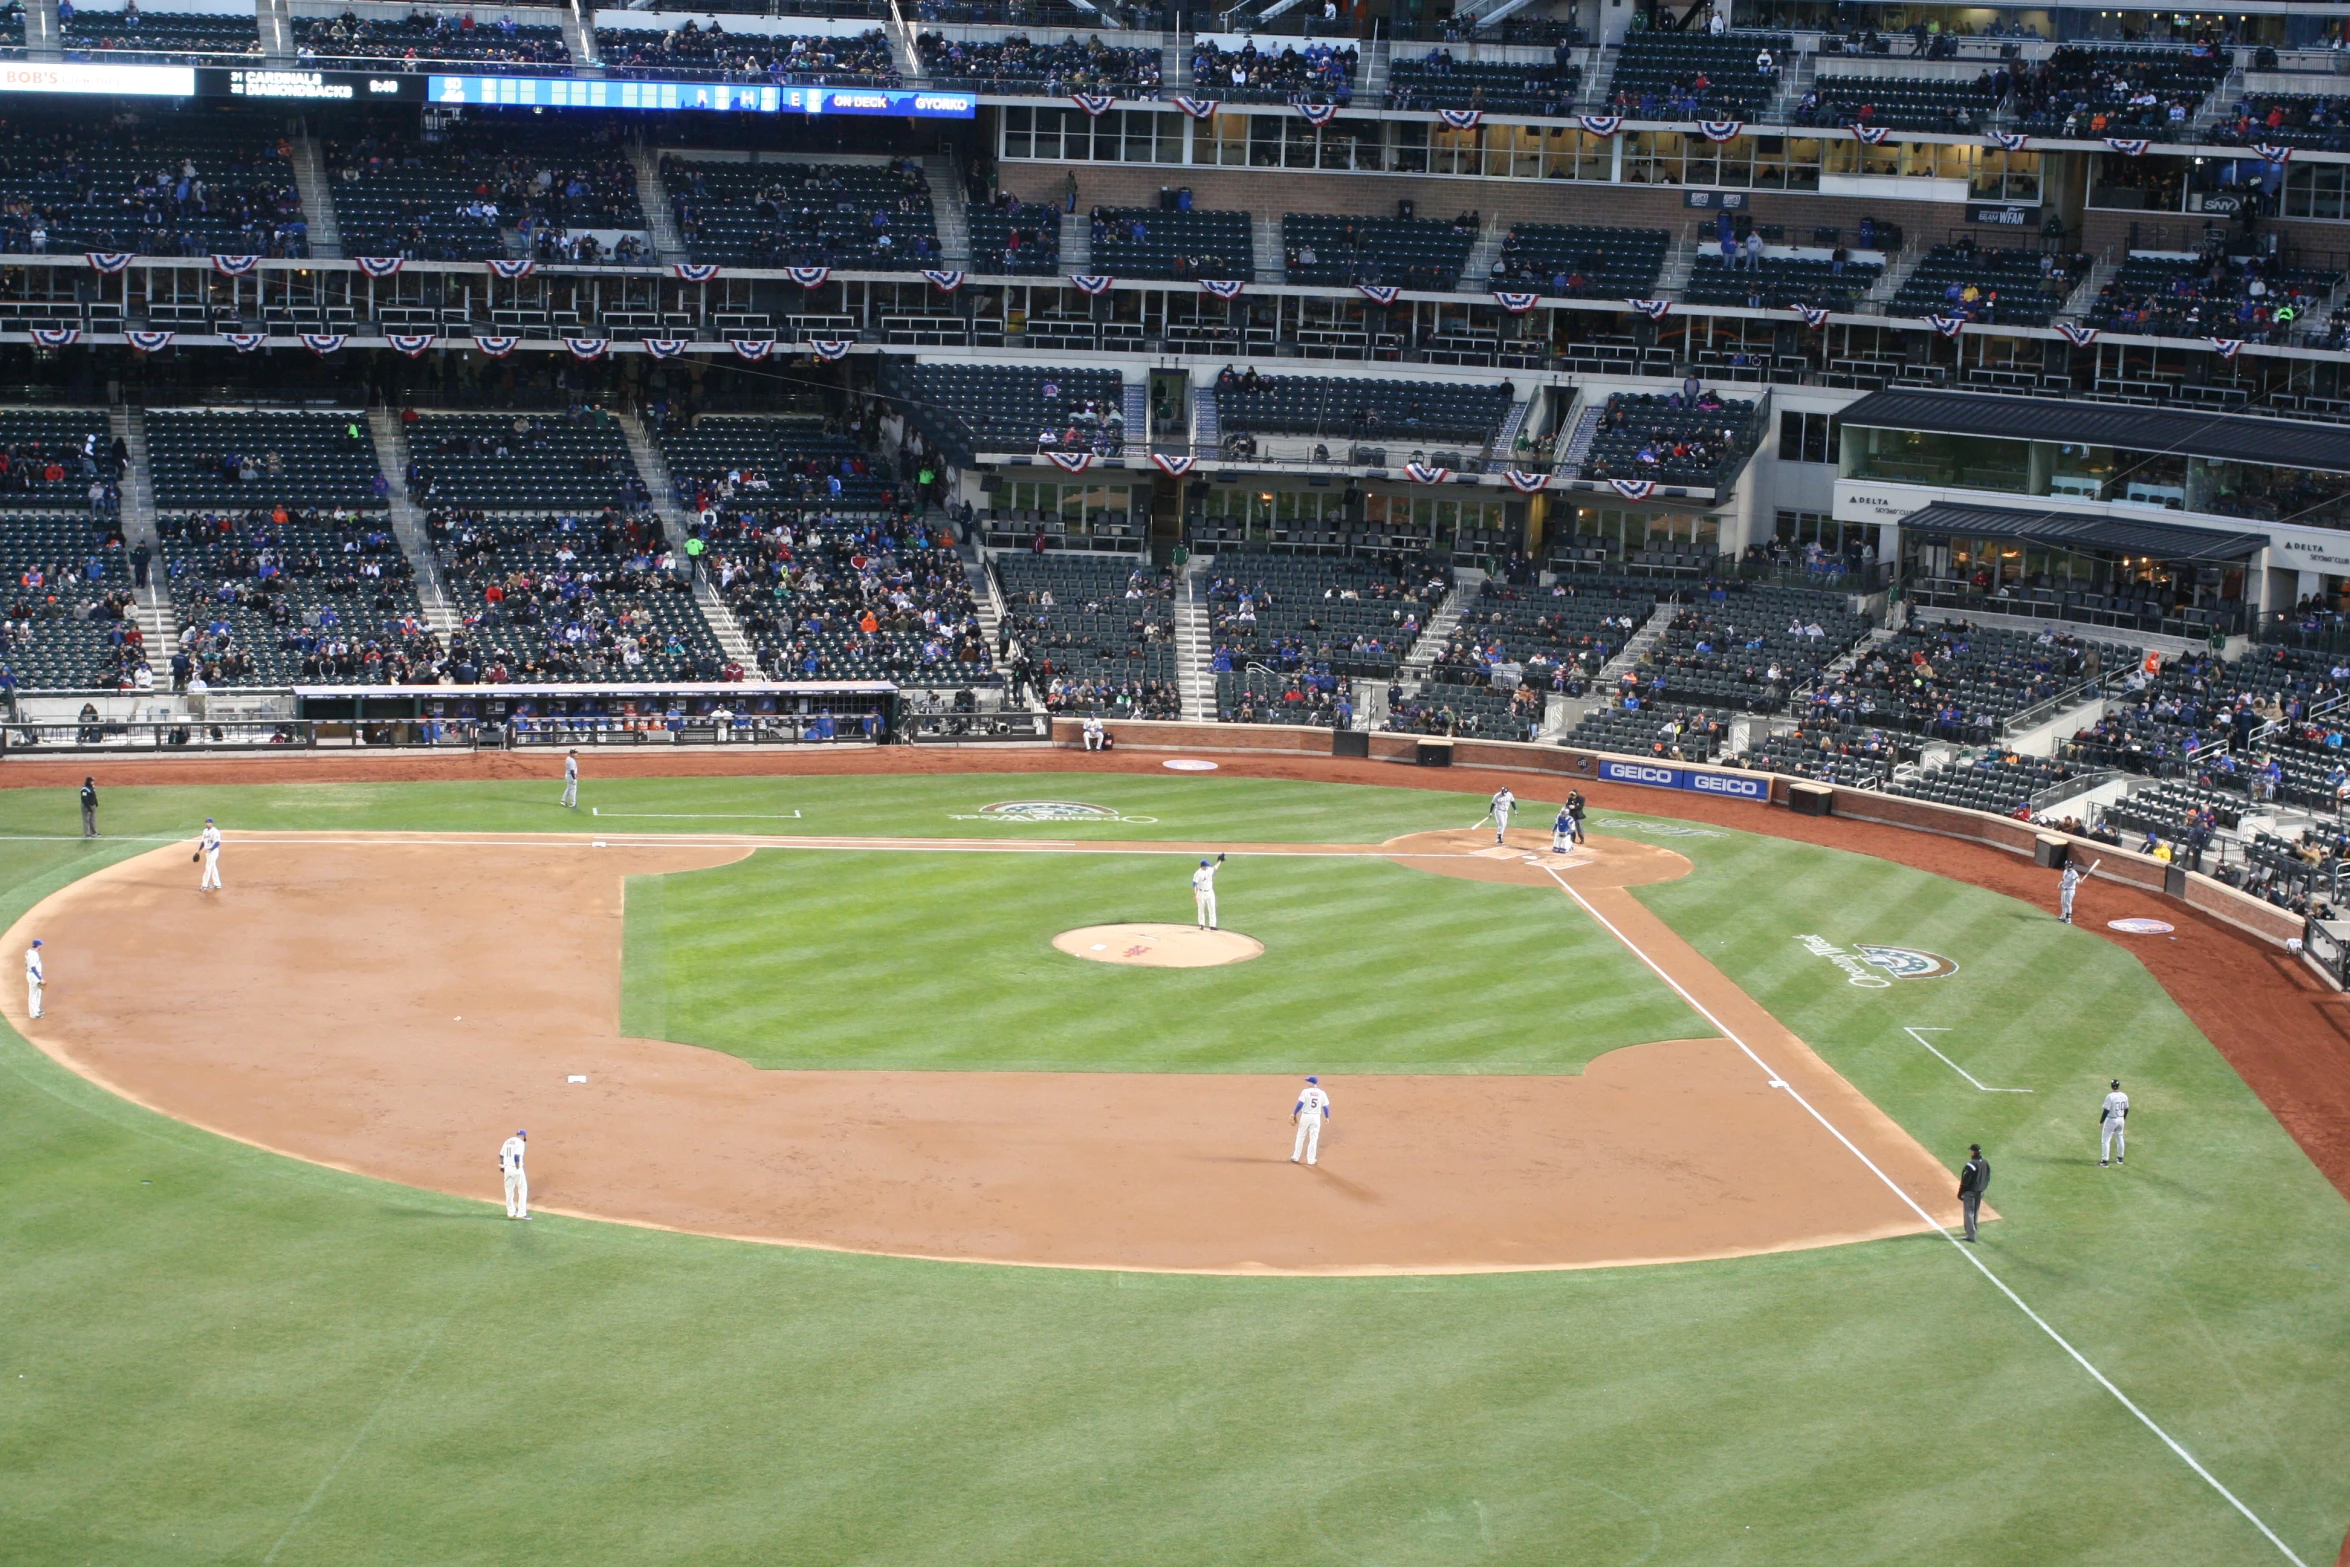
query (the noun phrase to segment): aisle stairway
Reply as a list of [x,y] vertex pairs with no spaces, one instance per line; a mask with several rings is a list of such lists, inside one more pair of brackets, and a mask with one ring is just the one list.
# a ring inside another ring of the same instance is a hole
[[1212,721],[1216,716],[1214,675],[1209,668],[1211,645],[1209,616],[1198,575],[1187,567],[1179,580],[1175,604],[1177,668],[1182,718],[1194,722]]
[[[688,558],[686,548],[690,519],[677,496],[676,485],[665,458],[639,417],[630,412],[615,415],[634,463],[671,546],[681,561]],[[748,673],[759,670],[756,649],[707,576],[697,568],[692,584],[696,604],[723,653]]]
[[379,407],[368,412],[367,422],[376,458],[389,484],[389,513],[393,528],[411,567],[417,592],[429,625],[446,642],[459,629],[459,618],[440,572],[423,515],[407,488],[406,475],[410,458],[405,433],[395,413]]
[[156,524],[149,456],[143,411],[135,408],[116,408],[109,411],[111,435],[125,445],[126,463],[121,482],[121,524],[126,550],[145,543],[152,552],[149,587],[137,591],[137,619],[146,642],[148,663],[157,671],[160,682],[177,641],[179,627],[167,585],[168,579]]

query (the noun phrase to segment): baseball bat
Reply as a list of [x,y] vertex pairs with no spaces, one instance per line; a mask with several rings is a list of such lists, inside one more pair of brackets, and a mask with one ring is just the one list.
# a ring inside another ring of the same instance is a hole
[[1470,831],[1474,831],[1489,823],[1492,819],[1492,814],[1489,810],[1485,815],[1480,818],[1478,822],[1472,825]]

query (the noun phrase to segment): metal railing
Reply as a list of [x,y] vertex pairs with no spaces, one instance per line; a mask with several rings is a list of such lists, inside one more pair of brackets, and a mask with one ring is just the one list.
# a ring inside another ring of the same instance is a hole
[[2100,676],[2011,714],[2001,722],[2000,731],[2003,738],[2027,731],[2057,716],[2068,708],[2078,706],[2105,692],[2105,678]]
[[989,712],[959,712],[913,715],[904,720],[904,733],[914,743],[1015,742],[1049,741],[1051,714],[1014,710],[1000,710]]

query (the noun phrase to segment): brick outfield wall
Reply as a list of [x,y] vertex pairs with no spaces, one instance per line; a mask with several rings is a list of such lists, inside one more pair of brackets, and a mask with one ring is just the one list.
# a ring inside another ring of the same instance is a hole
[[[1418,218],[1448,221],[1466,211],[1476,210],[1488,225],[1542,223],[1663,229],[1681,236],[1700,224],[1709,230],[1715,215],[1684,207],[1681,188],[1414,176],[1324,174],[1318,172],[1151,166],[1006,163],[1000,166],[1001,185],[1028,200],[1059,205],[1068,171],[1076,169],[1080,213],[1093,206],[1155,208],[1160,187],[1191,187],[1194,209],[1282,214],[1290,212],[1392,216],[1399,198],[1414,200]],[[1864,215],[1900,224],[1915,249],[1966,225],[1965,205],[1757,192],[1748,197],[1756,224],[1785,224],[1789,242],[1809,244],[1812,229],[1822,225],[1840,227],[1850,244]]]
[[[2047,830],[2010,818],[1876,792],[1834,787],[1832,815],[1976,842],[2026,857]],[[1215,755],[1267,754],[1332,756],[1333,732],[1319,728],[1116,720],[1104,726],[1121,748]],[[2182,904],[2277,946],[2302,936],[2301,918],[2199,873],[2185,872]],[[1454,765],[1581,779],[1593,779],[1604,753],[1507,741],[1457,740],[1452,748]],[[2101,862],[2095,875],[2166,897],[2172,866],[2124,848],[2071,837],[2073,852]],[[1373,732],[1369,737],[1370,759],[1409,765],[1417,761],[1419,736]],[[1082,721],[1055,719],[1052,743],[1063,748],[1082,748]],[[1771,808],[1787,808],[1790,786],[1804,780],[1771,774]],[[1736,769],[1695,768],[1749,779],[1756,775]]]

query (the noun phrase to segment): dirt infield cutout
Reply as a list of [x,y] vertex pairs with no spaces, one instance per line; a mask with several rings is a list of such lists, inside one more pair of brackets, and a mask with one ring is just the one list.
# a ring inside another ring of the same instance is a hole
[[1261,956],[1264,944],[1237,932],[1201,930],[1194,926],[1168,924],[1130,923],[1078,928],[1054,936],[1052,944],[1059,951],[1090,961],[1146,967],[1193,968],[1239,963]]

